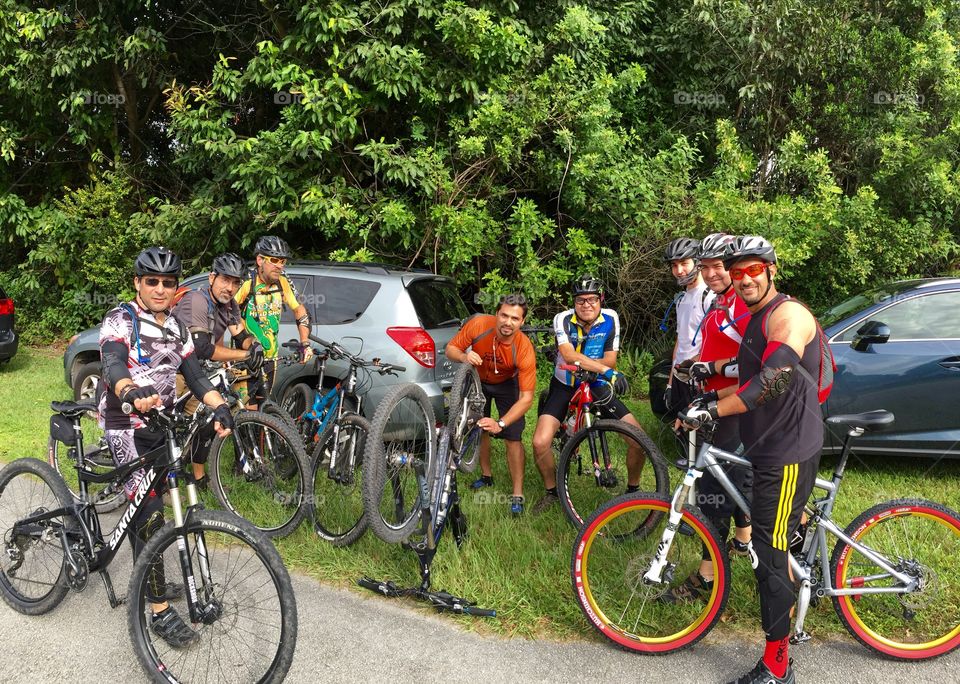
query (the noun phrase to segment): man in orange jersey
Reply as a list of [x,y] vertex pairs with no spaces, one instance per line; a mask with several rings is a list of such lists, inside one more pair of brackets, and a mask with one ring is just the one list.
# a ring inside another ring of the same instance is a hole
[[[490,436],[505,440],[508,465],[513,483],[510,512],[515,516],[521,515],[524,509],[523,484],[525,453],[521,439],[525,424],[524,416],[532,404],[536,383],[536,365],[534,348],[524,333],[520,332],[528,310],[526,298],[518,293],[501,297],[495,316],[487,315],[476,316],[467,321],[459,332],[446,346],[445,355],[452,361],[471,364],[477,368],[486,402],[485,415],[477,424],[487,433],[481,438],[479,454],[481,477],[471,485],[476,489],[493,485],[490,457]],[[497,406],[499,421],[489,417],[492,402]]]

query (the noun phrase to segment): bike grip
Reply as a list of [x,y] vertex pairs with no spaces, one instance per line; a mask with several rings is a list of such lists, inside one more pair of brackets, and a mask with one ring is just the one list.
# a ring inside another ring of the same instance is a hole
[[571,364],[560,364],[560,369],[573,373],[575,373],[581,370],[581,367]]
[[295,349],[299,350],[301,346],[299,340],[291,340],[280,345],[285,348],[291,349]]
[[312,334],[308,334],[308,339],[321,345],[325,347],[329,348],[333,347],[333,344],[322,339]]
[[464,607],[462,613],[470,615],[484,617],[496,617],[496,610],[490,609],[484,609],[469,607]]
[[396,365],[391,365],[391,371],[395,371],[404,372],[406,371],[406,368],[402,366]]

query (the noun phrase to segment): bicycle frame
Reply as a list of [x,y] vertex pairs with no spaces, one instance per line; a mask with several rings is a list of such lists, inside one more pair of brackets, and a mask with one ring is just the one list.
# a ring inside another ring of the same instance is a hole
[[[42,535],[51,528],[38,524],[57,517],[69,516],[78,521],[78,529],[69,531],[61,525],[58,531],[66,562],[77,575],[92,571],[101,573],[111,607],[115,608],[124,601],[117,601],[109,576],[106,571],[130,531],[131,522],[144,507],[151,491],[155,491],[166,481],[173,510],[173,520],[178,539],[179,559],[184,580],[190,596],[189,607],[191,620],[198,623],[207,617],[197,593],[197,584],[190,557],[189,543],[184,531],[191,514],[200,505],[196,486],[192,478],[187,478],[187,506],[185,512],[179,487],[178,476],[182,471],[182,448],[177,444],[173,426],[169,425],[165,428],[166,437],[164,446],[137,460],[100,475],[84,470],[78,455],[78,469],[80,500],[66,507],[44,512],[20,520],[14,525],[13,532]],[[104,538],[95,504],[89,497],[88,482],[101,483],[124,479],[139,468],[148,468],[125,511],[109,536]],[[202,587],[213,586],[202,535],[196,535]],[[185,441],[191,439],[198,424],[195,420]],[[79,552],[87,567],[83,569],[74,554]],[[82,435],[78,435],[78,448],[82,454]]]
[[[815,526],[816,535],[805,538],[801,562],[792,554],[787,554],[794,579],[800,582],[793,642],[802,642],[811,638],[803,629],[815,581],[813,571],[819,562],[821,583],[816,589],[816,597],[889,593],[906,593],[915,589],[917,581],[899,570],[883,556],[851,538],[830,518],[849,455],[852,439],[863,434],[862,428],[850,428],[839,460],[831,481],[816,477],[814,488],[825,491],[827,495],[807,503],[805,507],[811,529]],[[724,491],[731,497],[738,508],[749,515],[750,509],[745,498],[720,466],[723,461],[741,467],[752,467],[751,462],[746,459],[713,446],[706,438],[697,453],[696,462],[688,470],[672,499],[669,520],[649,570],[642,576],[646,583],[660,584],[672,580],[672,569],[667,559],[672,543],[681,523],[683,505],[687,502],[696,485],[697,481],[708,468]],[[827,532],[840,539],[882,569],[886,574],[864,578],[864,582],[892,576],[901,582],[903,586],[839,588],[833,586],[827,554]]]

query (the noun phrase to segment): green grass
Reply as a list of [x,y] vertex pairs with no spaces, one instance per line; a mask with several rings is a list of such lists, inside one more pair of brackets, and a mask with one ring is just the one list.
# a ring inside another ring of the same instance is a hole
[[[570,556],[575,533],[557,506],[541,517],[510,518],[507,501],[511,486],[501,443],[494,440],[493,453],[495,488],[474,492],[468,488],[474,475],[460,475],[461,495],[471,535],[459,552],[450,536],[445,536],[433,566],[433,586],[472,599],[481,606],[498,610],[497,619],[452,618],[473,629],[509,635],[560,638],[594,638],[571,593]],[[61,356],[58,352],[25,347],[9,365],[0,368],[0,460],[7,461],[20,456],[44,457],[51,400],[71,397],[63,380]],[[942,502],[954,509],[960,508],[960,461],[854,457],[847,471],[834,519],[844,527],[860,512],[878,502],[897,497],[920,497]],[[369,532],[351,547],[339,550],[317,539],[310,526],[304,523],[294,535],[277,543],[289,567],[328,583],[350,588],[363,575],[409,585],[418,583],[417,562],[412,552],[382,543]],[[720,633],[759,632],[759,614],[754,580],[748,563],[734,559],[733,589]],[[828,600],[808,614],[808,630],[820,637],[844,632]],[[530,445],[536,413],[530,411],[524,441],[527,448],[526,497],[531,505],[542,494],[542,484],[534,466]],[[667,449],[671,438],[650,413],[646,401],[630,401],[630,406],[652,437]],[[826,458],[820,474],[828,478],[836,459]],[[681,472],[671,467],[671,475],[675,483]]]

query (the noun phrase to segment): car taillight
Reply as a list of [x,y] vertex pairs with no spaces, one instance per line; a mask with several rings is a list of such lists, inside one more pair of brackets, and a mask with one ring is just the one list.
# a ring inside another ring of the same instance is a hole
[[422,327],[392,327],[387,329],[387,334],[420,364],[425,367],[432,368],[436,366],[436,348],[434,340]]
[[14,314],[14,303],[12,299],[7,298],[5,299],[0,299],[0,315],[10,315]]

